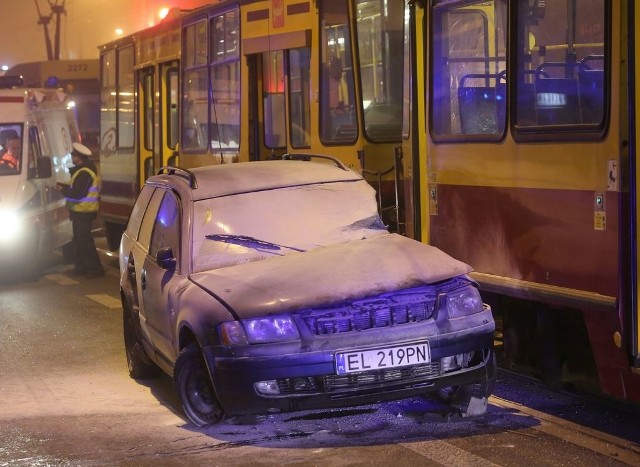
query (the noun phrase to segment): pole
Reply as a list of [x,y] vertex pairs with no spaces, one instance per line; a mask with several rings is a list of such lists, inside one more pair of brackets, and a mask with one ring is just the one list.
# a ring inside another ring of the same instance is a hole
[[38,3],[38,0],[34,0],[37,8],[39,19],[38,24],[43,26],[44,30],[45,41],[47,52],[47,56],[48,60],[53,60],[53,55],[52,46],[49,34],[48,25],[51,19],[51,15],[47,16],[43,16],[40,11]]
[[55,44],[55,54],[54,59],[59,61],[60,57],[60,34],[61,14],[66,14],[65,7],[64,9],[65,0],[63,0],[61,5],[56,4],[54,5],[50,4],[52,12],[52,16],[54,13],[56,16]]

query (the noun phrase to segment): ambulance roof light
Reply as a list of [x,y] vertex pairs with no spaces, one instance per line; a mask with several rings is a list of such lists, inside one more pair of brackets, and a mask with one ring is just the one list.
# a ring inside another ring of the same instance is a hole
[[59,86],[59,78],[56,76],[49,76],[46,80],[44,84],[45,88],[58,88]]

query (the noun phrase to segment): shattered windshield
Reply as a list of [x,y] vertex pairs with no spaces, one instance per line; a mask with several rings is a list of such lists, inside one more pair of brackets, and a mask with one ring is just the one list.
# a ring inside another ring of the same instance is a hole
[[277,255],[288,255],[336,243],[342,243],[388,233],[379,218],[373,189],[364,181],[350,181],[293,187],[239,194],[194,202],[193,243],[193,268],[195,272],[259,260]]

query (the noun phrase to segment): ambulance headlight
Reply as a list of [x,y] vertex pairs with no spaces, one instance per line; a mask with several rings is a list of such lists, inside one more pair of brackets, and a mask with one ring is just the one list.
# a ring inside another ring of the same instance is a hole
[[2,226],[2,233],[0,236],[0,243],[5,244],[13,242],[21,235],[23,229],[23,225],[21,217],[17,212],[9,210],[0,210],[0,226]]

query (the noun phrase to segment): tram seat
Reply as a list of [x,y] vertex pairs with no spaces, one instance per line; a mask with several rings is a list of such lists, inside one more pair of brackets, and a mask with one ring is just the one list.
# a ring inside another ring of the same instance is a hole
[[544,77],[549,77],[547,73],[543,71],[529,70],[524,70],[518,77],[518,92],[516,97],[517,101],[517,105],[516,109],[517,113],[516,120],[517,124],[521,126],[537,126],[535,84],[534,86],[535,76],[540,75]]
[[[469,74],[462,77],[458,91],[458,98],[461,130],[462,134],[501,134],[504,130],[506,110],[506,84],[499,81],[505,75],[501,74]],[[466,80],[472,80],[495,84],[495,86],[465,86]]]
[[603,62],[604,58],[602,55],[591,55],[582,59],[579,67],[578,76],[583,122],[586,123],[597,124],[602,122],[604,114],[604,71],[602,66],[598,69],[593,68],[593,62],[598,61]]
[[535,100],[537,120],[539,125],[551,125],[574,124],[582,123],[582,119],[579,96],[578,80],[575,78],[537,78],[535,84],[536,102]]
[[579,93],[579,83],[575,75],[576,63],[556,62],[545,62],[537,67],[535,74],[535,106],[538,125],[562,125],[582,123],[582,117]]

